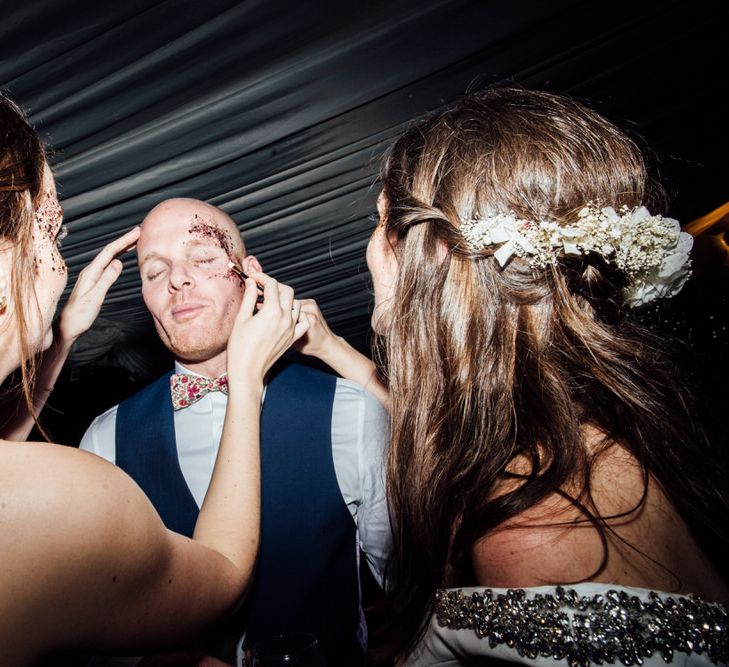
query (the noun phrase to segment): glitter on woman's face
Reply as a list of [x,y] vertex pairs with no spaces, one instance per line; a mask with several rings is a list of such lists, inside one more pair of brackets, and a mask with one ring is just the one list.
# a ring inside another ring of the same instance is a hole
[[[41,244],[50,246],[52,257],[52,270],[62,274],[67,274],[67,268],[59,249],[61,239],[67,235],[63,224],[63,211],[55,193],[47,192],[35,213],[36,222],[41,235]],[[36,264],[42,263],[39,257]]]
[[63,211],[57,198],[52,193],[47,192],[44,196],[42,201],[36,212],[36,217],[40,225],[41,230],[49,240],[54,240],[56,232],[62,223],[63,217]]

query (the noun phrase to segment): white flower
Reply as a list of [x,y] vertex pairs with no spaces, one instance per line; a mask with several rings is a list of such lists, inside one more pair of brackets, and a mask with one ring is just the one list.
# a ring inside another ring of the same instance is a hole
[[576,224],[564,226],[554,221],[533,222],[519,219],[511,212],[462,222],[461,231],[470,249],[477,253],[492,245],[500,245],[493,255],[502,268],[515,256],[530,257],[530,265],[535,268],[542,268],[555,263],[560,253],[570,256],[592,253],[598,254],[625,272],[630,281],[626,294],[626,302],[632,306],[639,306],[657,298],[674,296],[683,286],[690,273],[689,253],[693,243],[692,237],[680,231],[679,221],[658,215],[652,216],[646,207],[624,208],[617,211],[612,207],[599,208],[591,203],[580,209]]

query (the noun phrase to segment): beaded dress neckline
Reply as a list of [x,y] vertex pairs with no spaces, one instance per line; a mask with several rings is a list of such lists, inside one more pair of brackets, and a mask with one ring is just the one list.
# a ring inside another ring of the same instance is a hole
[[500,645],[515,649],[521,658],[536,659],[540,657],[566,661],[570,667],[619,662],[626,666],[641,665],[645,659],[658,654],[666,663],[673,661],[675,652],[704,654],[713,662],[726,663],[729,657],[729,608],[726,604],[710,603],[692,595],[677,595],[609,584],[586,583],[572,587],[543,587],[524,589],[495,589],[473,588],[439,590],[436,597],[435,614],[438,626],[454,630],[470,630],[492,649]]

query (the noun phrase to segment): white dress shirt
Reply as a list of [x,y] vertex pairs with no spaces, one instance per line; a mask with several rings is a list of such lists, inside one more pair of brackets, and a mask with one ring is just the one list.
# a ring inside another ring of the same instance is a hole
[[[384,473],[384,453],[389,437],[389,417],[378,401],[358,384],[352,381],[337,378],[331,425],[332,453],[336,477],[343,498],[357,525],[359,543],[375,578],[382,585],[385,561],[390,549],[391,535],[385,494]],[[175,412],[173,416],[180,469],[199,508],[202,503],[212,474],[223,426],[228,395],[219,392],[210,392],[193,405]],[[117,405],[93,420],[82,439],[80,448],[96,454],[114,463],[116,459],[115,437]],[[175,368],[177,373],[192,373],[177,362]]]

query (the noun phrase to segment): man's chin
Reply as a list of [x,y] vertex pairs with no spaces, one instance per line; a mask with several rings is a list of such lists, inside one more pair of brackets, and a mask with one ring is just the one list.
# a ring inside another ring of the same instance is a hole
[[210,360],[224,352],[227,346],[210,346],[210,341],[206,341],[205,344],[201,342],[197,343],[187,343],[177,342],[168,344],[167,346],[177,360],[184,364],[197,363],[202,363]]

